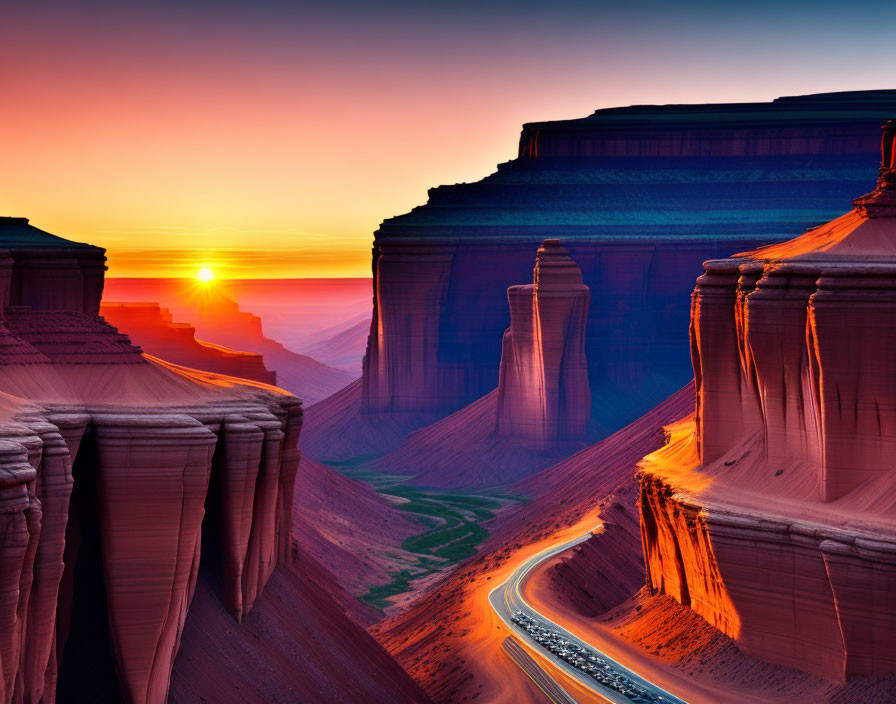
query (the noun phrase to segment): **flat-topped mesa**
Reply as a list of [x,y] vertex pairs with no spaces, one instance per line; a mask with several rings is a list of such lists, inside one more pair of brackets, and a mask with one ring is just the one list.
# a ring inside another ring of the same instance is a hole
[[180,367],[145,355],[117,330],[97,315],[103,283],[104,250],[60,239],[30,226],[24,218],[0,220],[0,501],[0,701],[16,703],[92,698],[142,704],[166,702],[172,670],[204,555],[211,555],[206,572],[221,582],[222,604],[238,621],[250,610],[279,562],[290,558],[293,488],[299,461],[297,443],[302,416],[301,401],[284,391],[263,383]]
[[568,159],[593,160],[612,158],[700,158],[800,156],[821,154],[840,155],[853,153],[857,145],[867,143],[867,133],[857,125],[857,120],[872,119],[893,96],[889,89],[781,97],[770,102],[697,105],[679,104],[603,108],[584,118],[524,124],[519,143],[519,159],[553,161]]
[[590,294],[589,288],[583,284],[580,269],[556,239],[547,239],[537,253],[533,284],[510,287],[507,292],[511,315],[511,325],[504,334],[498,393],[496,432],[501,435],[519,438],[528,445],[540,449],[560,441],[584,439],[590,414],[591,400],[584,344]]
[[11,276],[8,305],[26,305],[37,310],[68,310],[97,315],[102,294],[105,266],[105,252],[102,248],[69,241],[41,230],[30,224],[27,217],[0,217],[0,246],[9,252],[15,264]]
[[[492,391],[497,386],[502,334],[509,324],[503,296],[509,286],[528,279],[532,250],[546,238],[560,238],[581,269],[584,283],[592,288],[588,331],[585,342],[593,399],[593,425],[609,433],[631,422],[684,385],[692,376],[686,334],[694,263],[758,247],[833,218],[874,183],[880,124],[896,112],[896,91],[863,91],[780,99],[766,103],[715,105],[645,105],[601,110],[583,119],[525,124],[518,156],[478,182],[440,186],[429,191],[427,203],[381,223],[373,247],[374,310],[359,401],[362,415],[408,424],[404,432],[441,419]],[[366,418],[341,433],[342,459],[381,451],[361,436]]]
[[896,209],[893,146],[896,122],[884,124],[883,157],[877,189],[855,201],[856,209],[792,240],[706,263],[692,296],[691,340],[696,386],[696,415],[669,428],[668,446],[644,459],[641,466],[642,534],[649,586],[689,605],[752,656],[835,679],[896,671],[896,602],[891,598],[896,588],[896,314]]

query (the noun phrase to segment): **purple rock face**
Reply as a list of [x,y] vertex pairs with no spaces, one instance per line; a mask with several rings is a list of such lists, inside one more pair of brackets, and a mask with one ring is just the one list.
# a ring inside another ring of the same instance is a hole
[[497,387],[502,333],[511,323],[504,297],[507,288],[529,277],[532,251],[546,238],[559,238],[581,270],[583,282],[592,291],[584,344],[593,403],[591,421],[595,437],[619,428],[685,384],[692,374],[688,342],[689,295],[699,263],[772,242],[831,219],[874,182],[881,123],[896,111],[896,91],[878,91],[780,99],[771,103],[694,106],[648,106],[603,110],[581,120],[525,125],[518,157],[479,182],[431,189],[428,204],[381,224],[374,247],[375,308],[364,371],[362,412],[369,416],[411,416],[428,423],[472,402]]

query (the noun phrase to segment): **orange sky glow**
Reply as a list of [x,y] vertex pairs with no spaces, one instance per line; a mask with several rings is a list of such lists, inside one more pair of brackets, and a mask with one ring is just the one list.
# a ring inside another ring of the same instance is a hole
[[[891,86],[890,67],[869,54],[881,22],[870,23],[861,42],[817,42],[825,51],[803,54],[799,47],[818,30],[807,17],[780,20],[773,36],[761,36],[742,18],[714,17],[709,9],[700,23],[682,13],[676,35],[663,14],[574,17],[564,6],[533,22],[509,20],[512,14],[475,15],[460,21],[417,14],[410,4],[394,15],[370,15],[359,4],[339,12],[290,10],[261,2],[264,12],[223,4],[212,12],[190,14],[171,3],[138,10],[110,3],[101,16],[50,2],[5,9],[0,24],[0,120],[5,138],[0,176],[0,214],[29,217],[34,225],[65,237],[108,248],[110,276],[190,276],[205,262],[219,278],[369,277],[371,236],[381,221],[425,202],[428,186],[479,179],[515,155],[522,122],[583,116],[598,107],[641,102],[681,102],[768,99],[781,94]],[[728,28],[723,36],[713,30],[715,20]]]

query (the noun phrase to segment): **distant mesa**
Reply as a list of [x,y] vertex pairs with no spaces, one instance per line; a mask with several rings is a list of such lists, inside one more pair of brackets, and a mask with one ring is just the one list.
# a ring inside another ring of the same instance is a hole
[[197,340],[194,327],[185,323],[174,323],[171,312],[155,303],[108,302],[104,300],[100,308],[100,315],[111,324],[126,332],[133,342],[152,355],[180,365],[226,375],[249,379],[276,386],[276,373],[265,368],[263,355],[231,349],[222,345]]
[[641,474],[641,525],[650,586],[687,605],[732,638],[749,655],[837,680],[896,671],[896,497],[896,357],[896,165],[893,160],[894,120],[884,125],[883,158],[876,190],[856,200],[854,210],[793,240],[707,263],[693,293],[691,330],[696,389],[696,414],[670,427],[668,446],[644,459]]
[[[277,385],[297,395],[309,406],[320,401],[351,383],[358,376],[345,369],[333,368],[308,356],[291,351],[279,342],[266,336],[261,317],[240,309],[239,304],[228,296],[217,283],[192,281],[187,285],[164,280],[154,282],[118,280],[104,298],[104,309],[120,322],[123,331],[130,333],[129,325],[135,325],[134,337],[149,352],[171,361],[221,373],[243,372],[241,376],[264,381],[266,374],[274,373]],[[150,309],[141,310],[135,305],[111,307],[122,300],[152,303],[166,310],[163,316],[173,315],[172,311],[178,311],[177,316],[189,324],[178,332],[172,329],[164,330],[151,317]],[[188,340],[185,347],[176,340],[198,335],[198,343],[207,349],[201,350]]]

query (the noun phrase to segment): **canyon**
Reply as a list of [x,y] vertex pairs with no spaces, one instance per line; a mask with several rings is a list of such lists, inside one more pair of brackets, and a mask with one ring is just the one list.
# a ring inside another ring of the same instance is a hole
[[708,263],[693,292],[691,334],[696,387],[696,412],[669,426],[667,446],[645,458],[640,470],[641,527],[649,588],[691,608],[751,656],[839,682],[896,671],[892,634],[896,613],[892,597],[896,544],[896,517],[893,498],[894,392],[896,377],[892,359],[896,281],[896,169],[892,154],[896,119],[884,124],[883,155],[877,189],[855,201],[854,210],[792,240]]
[[[854,202],[855,210],[826,224],[815,223],[795,240],[753,247],[725,259],[709,258],[687,308],[691,323],[677,334],[688,348],[695,386],[678,392],[630,426],[526,478],[498,475],[511,492],[532,501],[498,516],[478,554],[400,613],[373,627],[373,632],[438,702],[483,695],[489,701],[536,701],[501,648],[508,631],[487,607],[487,595],[519,565],[546,546],[564,543],[599,522],[602,529],[590,540],[540,566],[523,587],[527,599],[545,615],[688,701],[888,701],[893,684],[892,619],[893,530],[892,325],[896,231],[896,120],[886,122],[877,188]],[[508,344],[539,315],[532,291],[524,289],[517,309],[511,285],[511,328],[505,335],[498,389],[397,442],[398,448],[366,466],[404,470],[419,484],[476,486],[476,448],[501,429],[489,421],[501,412],[508,361],[528,394],[525,411],[536,415],[537,443],[545,426],[537,360],[544,338],[529,334],[524,357]],[[367,409],[367,423],[385,419],[395,424],[427,416],[426,383],[439,386],[443,357],[432,347],[411,366],[409,341],[431,339],[425,326],[398,343],[401,363],[419,371],[413,399],[396,394],[398,412]],[[379,254],[388,265],[377,273],[416,286],[424,275],[436,284],[433,295],[450,298],[454,283],[441,267],[454,255],[416,240],[390,261],[388,246]],[[376,311],[362,386],[374,375],[395,380],[372,347],[386,345],[388,309]],[[616,397],[594,379],[589,345],[583,351],[593,398],[612,405]],[[411,258],[412,248],[427,261],[414,280],[390,269]],[[805,134],[818,136],[811,112],[831,96],[793,106],[795,115],[811,118]],[[851,141],[818,139],[813,147],[839,158]],[[577,691],[565,673],[542,662],[539,666],[560,686]],[[789,195],[796,218],[805,215],[805,191]],[[365,414],[364,386],[351,395],[352,413]],[[562,244],[588,277],[574,240]],[[657,156],[683,147],[675,140],[655,145]],[[448,447],[456,449],[455,463],[440,462]],[[532,435],[515,439],[517,458]],[[881,149],[878,131],[877,148],[861,147],[867,160]],[[562,328],[568,308],[560,308],[555,322]],[[766,142],[759,151],[774,152],[781,144]],[[429,363],[434,373],[427,378],[418,368]],[[343,438],[344,453],[360,448]],[[415,296],[414,305],[429,305],[427,296]],[[494,458],[487,455],[481,466],[493,469]],[[376,294],[391,295],[393,280]],[[791,217],[782,201],[781,222]],[[560,244],[546,241],[539,254]]]
[[[336,297],[345,308],[303,299],[309,325],[272,340],[263,307],[282,330],[298,283],[255,284],[249,305],[222,282],[104,280],[104,250],[54,237],[21,218],[0,218],[0,670],[3,701],[260,701],[535,702],[541,694],[506,654],[507,625],[489,608],[488,595],[532,555],[600,526],[593,537],[538,567],[522,589],[538,610],[689,701],[796,701],[807,692],[822,701],[874,700],[892,686],[895,558],[891,458],[896,441],[892,350],[896,294],[896,122],[886,125],[877,188],[826,225],[851,196],[873,186],[880,116],[896,112],[896,91],[870,91],[779,99],[771,103],[700,106],[639,106],[599,111],[586,119],[524,125],[518,157],[481,182],[432,189],[427,205],[383,223],[374,240],[373,319],[361,279]],[[408,546],[450,520],[417,512],[423,488],[468,501],[493,490],[504,502],[474,525],[459,521],[456,542],[485,541],[454,559]],[[594,694],[547,665],[544,672],[585,702]],[[692,297],[694,266],[706,260]]]
[[[265,681],[271,694],[262,700],[288,702],[311,686],[320,701],[369,701],[389,690],[399,701],[426,702],[424,694],[346,613],[336,600],[343,591],[313,558],[294,545],[293,521],[309,503],[294,501],[303,402],[285,390],[261,382],[187,368],[145,354],[99,315],[105,257],[102,248],[70,242],[36,228],[24,218],[0,218],[0,465],[0,565],[0,700],[18,702],[93,700],[141,702],[194,701],[196,691],[217,692],[209,701],[229,701],[240,681],[213,654],[214,647],[254,656],[253,664],[263,663],[271,655],[256,643],[260,623],[266,638],[293,644],[281,653],[283,669]],[[329,637],[331,653],[317,651],[307,643]],[[182,673],[201,670],[184,690]],[[341,684],[331,666],[342,662]],[[342,685],[353,693],[344,699],[337,689]]]
[[[637,491],[633,469],[642,456],[663,444],[663,426],[681,415],[692,401],[693,390],[687,387],[617,433],[509,487],[512,492],[529,500],[501,514],[490,526],[490,533],[477,554],[415,600],[406,611],[373,626],[372,632],[437,702],[453,702],[477,696],[486,702],[543,702],[542,695],[503,653],[502,642],[510,633],[490,608],[488,596],[522,561],[554,542],[579,534],[604,520],[607,524],[620,522],[620,529],[632,534],[625,544],[637,546]],[[643,581],[643,569],[629,553],[620,567],[625,584],[635,591]],[[599,544],[597,560],[585,570],[596,591],[601,573],[616,554]],[[625,587],[616,590],[619,601],[627,596]],[[582,690],[583,701],[597,701]],[[617,603],[611,596],[602,611]]]

